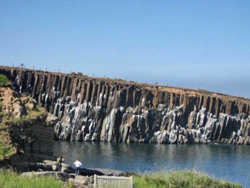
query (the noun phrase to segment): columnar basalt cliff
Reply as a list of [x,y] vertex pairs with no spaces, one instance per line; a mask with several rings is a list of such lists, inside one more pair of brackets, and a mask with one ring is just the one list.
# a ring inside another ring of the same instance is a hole
[[250,144],[250,100],[226,95],[199,90],[193,90],[159,86],[145,85],[117,80],[94,78],[73,74],[68,75],[64,74],[7,67],[0,67],[0,74],[4,74],[11,80],[16,91],[28,93],[50,112],[57,116],[60,120],[54,128],[55,138],[62,140],[97,141],[128,142],[143,142],[147,143],[151,142],[164,143],[205,143],[216,142],[238,144]]

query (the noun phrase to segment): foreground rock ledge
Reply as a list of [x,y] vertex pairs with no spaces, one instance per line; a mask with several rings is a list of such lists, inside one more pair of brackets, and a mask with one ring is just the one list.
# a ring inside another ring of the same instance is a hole
[[[40,163],[35,162],[31,163],[21,163],[20,162],[19,167],[23,167],[18,169],[20,169],[25,170],[30,172],[24,172],[20,175],[28,177],[39,176],[48,176],[55,177],[55,178],[64,182],[68,185],[69,184],[74,186],[72,187],[82,188],[86,187],[90,188],[94,187],[94,174],[98,175],[115,176],[127,176],[131,174],[131,173],[116,170],[106,169],[91,169],[81,168],[79,177],[74,174],[74,170],[70,165],[63,163],[62,166],[62,172],[58,172],[58,164],[56,161],[44,160],[44,162]],[[34,170],[31,172],[29,171]]]

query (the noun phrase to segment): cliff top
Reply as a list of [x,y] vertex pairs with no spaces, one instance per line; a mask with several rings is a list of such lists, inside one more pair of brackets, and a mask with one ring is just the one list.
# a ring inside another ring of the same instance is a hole
[[1,66],[0,65],[0,69],[13,70],[15,70],[29,72],[40,74],[66,76],[73,78],[78,78],[78,79],[90,81],[95,82],[104,82],[114,84],[119,84],[127,86],[133,86],[141,88],[144,88],[148,90],[155,91],[159,91],[172,93],[189,96],[199,96],[203,95],[207,96],[212,97],[223,99],[230,101],[236,101],[248,104],[250,104],[250,99],[249,99],[242,97],[233,96],[216,92],[213,92],[201,89],[180,88],[179,87],[167,86],[149,84],[143,83],[139,83],[132,81],[127,81],[120,79],[103,78],[93,77],[88,76],[81,73],[75,73],[73,72],[69,74],[56,72],[53,72],[38,70],[27,69],[15,67]]

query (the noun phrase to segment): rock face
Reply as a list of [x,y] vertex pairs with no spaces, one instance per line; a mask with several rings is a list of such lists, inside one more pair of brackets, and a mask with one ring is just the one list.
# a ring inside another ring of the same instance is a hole
[[54,139],[65,140],[93,141],[129,142],[158,143],[205,143],[216,142],[236,144],[250,144],[250,100],[221,94],[198,90],[187,90],[178,88],[144,85],[116,80],[92,78],[75,75],[71,75],[5,67],[0,67],[0,73],[5,75],[11,80],[17,92],[27,92],[51,113],[58,117],[60,121],[54,127]]
[[20,163],[36,161],[41,161],[45,159],[54,159],[53,152],[53,148],[54,137],[53,128],[56,123],[58,118],[53,115],[46,112],[45,109],[40,106],[37,106],[36,101],[30,97],[19,94],[15,92],[9,87],[0,87],[0,95],[1,99],[0,106],[0,128],[1,132],[0,137],[0,148],[7,152],[1,153],[0,158],[0,166],[8,166],[17,169]]

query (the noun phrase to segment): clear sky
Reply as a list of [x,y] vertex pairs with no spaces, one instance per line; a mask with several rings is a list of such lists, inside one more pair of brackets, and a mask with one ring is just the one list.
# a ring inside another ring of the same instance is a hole
[[147,83],[156,83],[163,85],[191,88],[197,88],[239,96],[250,97],[250,1],[246,0],[168,0],[78,0],[15,0],[0,0],[0,64],[12,66],[24,63],[26,67],[54,71],[69,72],[73,71],[92,76],[118,78]]

